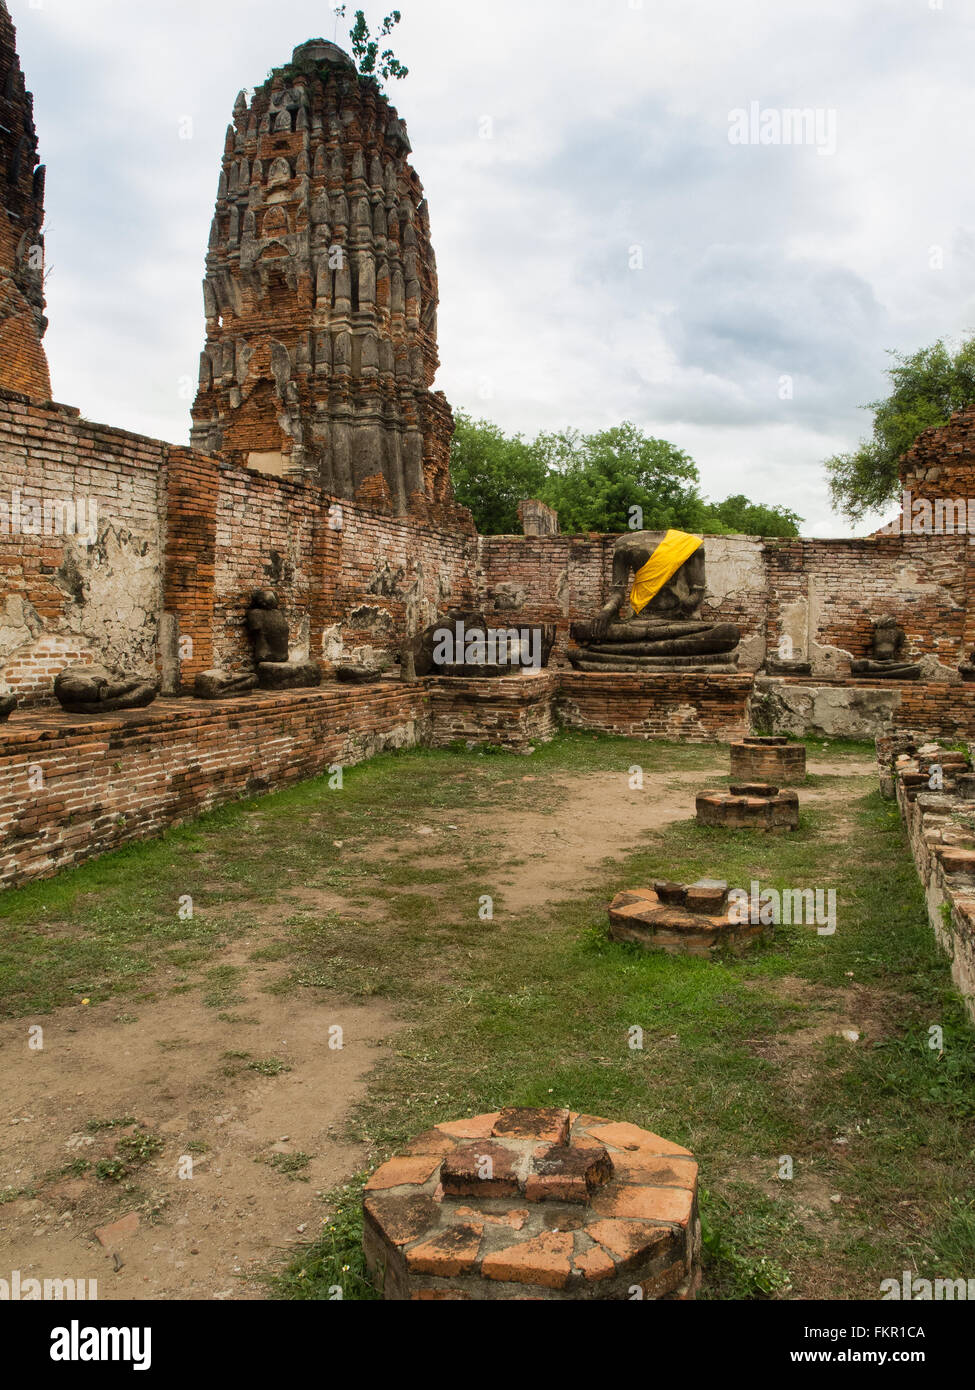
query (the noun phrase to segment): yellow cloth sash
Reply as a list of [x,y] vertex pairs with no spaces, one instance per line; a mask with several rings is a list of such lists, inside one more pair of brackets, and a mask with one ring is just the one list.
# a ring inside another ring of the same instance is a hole
[[630,598],[630,602],[636,613],[640,612],[702,544],[704,536],[697,536],[669,529],[645,565],[636,572]]

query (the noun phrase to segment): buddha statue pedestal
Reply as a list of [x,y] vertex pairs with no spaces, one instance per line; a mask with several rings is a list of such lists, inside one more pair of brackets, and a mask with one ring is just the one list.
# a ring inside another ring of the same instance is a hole
[[258,685],[257,677],[252,674],[233,674],[217,668],[198,673],[195,678],[193,693],[195,698],[210,700],[230,698],[247,694]]
[[124,710],[145,708],[155,700],[159,692],[159,685],[142,677],[132,678],[115,674],[99,664],[79,665],[65,668],[57,677],[54,684],[54,693],[63,710],[71,713],[100,715]]

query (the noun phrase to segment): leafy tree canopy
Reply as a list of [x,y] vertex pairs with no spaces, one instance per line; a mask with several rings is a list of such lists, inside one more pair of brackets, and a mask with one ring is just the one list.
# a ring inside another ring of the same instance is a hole
[[[742,493],[728,497],[724,502],[709,504],[708,511],[726,531],[735,534],[767,536],[787,536],[798,535],[802,519],[797,513],[781,505],[767,505],[750,502]],[[718,532],[718,527],[707,522],[704,529],[709,532]]]
[[946,424],[953,412],[975,403],[975,339],[969,339],[954,351],[941,340],[910,355],[891,351],[895,364],[887,371],[893,388],[888,396],[863,407],[874,412],[873,433],[849,453],[835,455],[825,461],[833,507],[855,522],[868,512],[880,510],[900,493],[899,462],[925,429]]
[[459,411],[456,416],[456,429],[452,445],[451,474],[457,501],[471,510],[481,534],[515,534],[520,530],[517,509],[519,501],[539,496],[547,478],[547,467],[532,444],[526,443],[521,436],[508,437],[497,426],[486,421],[475,421]]
[[452,448],[451,469],[457,501],[471,509],[481,534],[516,534],[520,529],[516,508],[521,500],[535,497],[557,510],[563,533],[589,532],[619,533],[635,522],[634,529],[661,530],[671,528],[713,534],[797,535],[801,517],[783,507],[754,504],[740,494],[713,505],[700,496],[698,468],[688,454],[669,442],[649,436],[631,422],[588,435],[571,429],[555,433],[542,432],[532,441],[506,435],[496,424],[459,414]]

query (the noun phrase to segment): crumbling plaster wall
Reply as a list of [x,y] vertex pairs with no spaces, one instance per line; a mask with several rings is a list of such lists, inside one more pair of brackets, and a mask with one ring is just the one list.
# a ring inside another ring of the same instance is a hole
[[73,661],[94,662],[149,677],[156,671],[159,616],[162,608],[162,540],[165,506],[159,490],[167,445],[79,419],[76,411],[60,406],[42,407],[15,393],[0,393],[0,687],[18,695],[25,704],[49,702],[55,674]]

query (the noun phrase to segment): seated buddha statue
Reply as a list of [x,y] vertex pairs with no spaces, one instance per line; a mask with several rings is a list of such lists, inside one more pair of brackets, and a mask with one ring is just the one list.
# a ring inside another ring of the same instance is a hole
[[580,646],[567,654],[574,667],[586,671],[635,671],[679,669],[737,670],[733,654],[740,641],[740,630],[733,624],[711,622],[698,616],[706,592],[704,538],[673,530],[665,532],[642,531],[624,534],[614,545],[611,597],[591,622],[572,624],[571,633]]
[[320,685],[322,677],[320,665],[310,660],[289,660],[290,625],[273,590],[256,590],[246,616],[246,627],[251,640],[258,682],[262,688],[276,690],[313,687]]
[[872,642],[872,656],[868,659],[856,660],[851,663],[851,674],[904,680],[917,679],[920,675],[921,665],[904,660],[907,643],[906,633],[893,616],[887,615],[875,621]]

